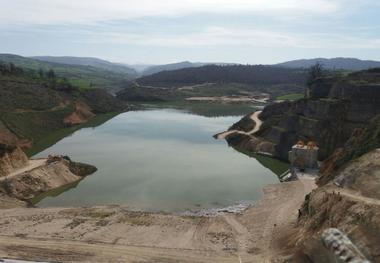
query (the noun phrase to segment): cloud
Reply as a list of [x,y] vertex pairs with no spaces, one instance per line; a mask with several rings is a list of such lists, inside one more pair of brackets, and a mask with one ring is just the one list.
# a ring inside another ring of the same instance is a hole
[[144,33],[100,32],[84,31],[85,39],[91,44],[112,44],[167,47],[183,47],[181,48],[191,47],[242,46],[273,48],[302,48],[313,49],[326,48],[347,49],[345,48],[358,49],[364,48],[369,49],[377,49],[380,45],[380,38],[372,37],[358,37],[341,34],[315,33],[294,33],[251,28],[210,27],[195,32],[187,33],[163,34],[155,34],[154,32]]
[[0,0],[0,23],[5,24],[64,24],[91,23],[99,21],[116,20],[125,20],[146,17],[169,16],[183,16],[198,13],[228,14],[235,13],[250,13],[264,15],[282,15],[289,14],[293,15],[322,14],[336,12],[340,8],[342,1],[350,1],[348,0],[236,0],[109,0],[105,1],[95,0],[24,0]]

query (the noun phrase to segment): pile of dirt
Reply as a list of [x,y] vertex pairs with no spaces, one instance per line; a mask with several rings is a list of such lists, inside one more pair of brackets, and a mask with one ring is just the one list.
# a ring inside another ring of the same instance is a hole
[[64,123],[71,126],[85,123],[95,116],[96,115],[92,112],[90,107],[86,104],[82,102],[77,102],[75,105],[75,111],[68,116],[63,120]]
[[64,158],[51,157],[45,161],[44,159],[40,166],[33,167],[29,170],[26,169],[22,170],[18,173],[10,174],[0,180],[0,189],[9,196],[21,200],[29,200],[43,193],[80,180],[85,176],[90,174],[96,171],[96,168],[90,165],[73,162]]

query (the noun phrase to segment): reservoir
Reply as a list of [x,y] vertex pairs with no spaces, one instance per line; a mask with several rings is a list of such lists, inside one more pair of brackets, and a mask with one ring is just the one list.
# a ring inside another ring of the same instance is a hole
[[[223,207],[242,202],[255,202],[261,198],[263,186],[278,182],[276,174],[256,159],[243,154],[228,146],[224,140],[216,140],[211,136],[226,129],[241,118],[243,114],[237,115],[197,114],[187,110],[163,107],[151,108],[144,110],[132,111],[121,114],[96,127],[84,128],[76,131],[45,150],[35,155],[34,158],[45,157],[50,154],[61,154],[70,156],[73,160],[95,165],[99,171],[79,182],[45,194],[34,200],[37,206],[43,207],[58,206],[81,206],[119,204],[134,210],[176,212]],[[280,167],[286,170],[286,164],[271,160],[269,165]]]

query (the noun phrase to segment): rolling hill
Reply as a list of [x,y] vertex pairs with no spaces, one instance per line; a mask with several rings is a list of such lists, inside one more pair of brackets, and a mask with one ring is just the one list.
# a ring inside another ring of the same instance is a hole
[[83,57],[63,56],[36,56],[30,58],[35,59],[42,61],[62,64],[77,65],[86,66],[90,66],[101,69],[130,75],[131,76],[136,76],[137,72],[134,69],[121,64],[115,63],[100,59],[96,58],[88,57]]
[[367,69],[380,67],[380,61],[364,60],[353,58],[333,58],[329,59],[323,58],[317,58],[313,59],[306,59],[294,60],[282,63],[276,64],[275,66],[290,68],[308,68],[318,63],[322,64],[326,69],[348,70],[351,71],[365,70]]
[[181,62],[163,65],[159,65],[151,66],[142,71],[142,75],[150,75],[164,71],[171,71],[180,69],[189,68],[199,67],[209,64],[207,63],[194,63],[186,61],[182,62]]
[[59,77],[51,78],[47,76],[39,76],[37,72],[31,70],[27,70],[4,63],[0,63],[0,144],[18,145],[26,148],[39,143],[47,138],[53,143],[57,141],[49,136],[56,132],[62,135],[64,129],[69,128],[70,133],[76,129],[77,125],[86,123],[91,120],[97,115],[101,116],[106,113],[110,113],[114,114],[128,109],[127,104],[119,100],[104,90],[95,88],[89,89],[81,89],[68,83],[68,81]]
[[144,86],[167,87],[174,87],[200,84],[205,83],[241,83],[253,85],[264,85],[291,84],[304,85],[306,76],[306,72],[303,70],[257,65],[227,65],[223,66],[213,65],[207,65],[200,67],[186,68],[177,70],[160,72],[152,75],[142,77],[136,80],[139,84]]
[[191,97],[207,97],[230,96],[259,96],[264,93],[268,95],[273,99],[279,96],[290,94],[303,94],[306,81],[307,70],[282,68],[283,67],[239,65],[226,65],[222,66],[214,65],[205,65],[207,66],[180,69],[171,71],[164,71],[137,79],[132,85],[126,86],[123,90],[118,92],[117,96],[122,99],[128,101],[176,101],[185,100]]
[[58,77],[65,78],[72,84],[84,89],[87,88],[102,88],[110,92],[115,92],[121,89],[120,88],[135,77],[128,74],[102,69],[98,67],[81,65],[63,64],[43,61],[11,54],[0,54],[0,61],[7,63],[11,63],[26,70],[32,70],[37,71],[41,69],[45,73],[52,69]]

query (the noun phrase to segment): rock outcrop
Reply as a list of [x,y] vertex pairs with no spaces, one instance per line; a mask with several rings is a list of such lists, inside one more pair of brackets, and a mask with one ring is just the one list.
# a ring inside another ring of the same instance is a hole
[[356,132],[348,141],[343,148],[337,149],[333,155],[324,162],[320,175],[317,181],[320,187],[307,196],[300,212],[300,217],[298,225],[298,232],[291,241],[298,245],[300,251],[313,262],[331,262],[320,242],[320,236],[323,231],[331,227],[337,228],[345,233],[360,250],[363,255],[371,262],[380,262],[378,251],[380,239],[380,116],[376,116],[365,129]]
[[28,159],[24,152],[18,147],[9,145],[3,144],[0,143],[0,177],[4,176],[14,171],[15,170],[27,165],[28,161]]
[[[329,78],[316,80],[307,93],[308,98],[292,102],[288,102],[276,103],[265,107],[260,117],[263,121],[262,127],[255,135],[256,139],[252,139],[245,137],[240,137],[228,138],[228,140],[233,146],[250,147],[247,150],[262,148],[257,146],[258,142],[262,146],[264,141],[269,145],[273,155],[281,159],[288,160],[288,152],[295,143],[300,139],[306,141],[312,140],[317,142],[320,149],[319,154],[319,159],[323,160],[330,156],[337,148],[342,147],[354,132],[358,129],[364,128],[369,121],[380,112],[380,74],[375,70],[355,73],[343,78]],[[236,126],[244,130],[249,123],[243,118]]]
[[85,123],[95,116],[96,115],[92,112],[90,107],[86,104],[82,102],[77,102],[75,105],[75,111],[68,116],[63,120],[64,123],[71,126]]
[[40,194],[65,185],[81,180],[83,177],[95,172],[97,169],[93,166],[85,164],[73,162],[68,158],[56,157],[49,157],[45,164],[41,166],[25,172],[11,176],[1,180],[1,184],[0,189],[9,196],[21,200],[29,200],[39,195]]

